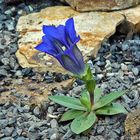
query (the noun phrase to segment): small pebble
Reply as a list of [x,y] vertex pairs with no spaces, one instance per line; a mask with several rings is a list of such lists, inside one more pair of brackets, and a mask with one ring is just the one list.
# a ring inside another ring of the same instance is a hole
[[4,131],[2,132],[6,135],[4,136],[11,136],[13,131],[14,131],[14,127],[5,127]]
[[15,76],[20,77],[22,77],[22,72],[23,71],[19,70],[17,72],[16,70]]
[[122,63],[121,64],[121,68],[123,71],[127,71],[128,70],[127,65],[126,65]]
[[98,134],[102,134],[102,133],[104,130],[104,126],[98,126],[97,128],[97,132]]
[[137,68],[132,68],[132,72],[133,72],[135,76],[138,76],[139,72],[139,69]]
[[39,115],[40,114],[40,110],[38,106],[36,106],[33,111],[33,112],[35,115]]
[[28,140],[24,137],[19,137],[17,138],[15,139],[17,140]]
[[59,136],[58,133],[54,133],[50,138],[50,140],[59,140]]
[[51,126],[51,128],[57,128],[58,127],[58,123],[57,123],[56,119],[52,119],[50,122]]
[[29,105],[25,105],[23,108],[23,111],[27,113],[29,112],[30,108],[30,106]]

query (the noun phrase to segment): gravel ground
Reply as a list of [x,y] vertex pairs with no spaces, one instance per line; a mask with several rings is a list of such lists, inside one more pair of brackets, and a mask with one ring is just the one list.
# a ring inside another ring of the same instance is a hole
[[[76,135],[71,132],[69,127],[69,123],[57,123],[60,116],[66,109],[52,102],[43,102],[41,106],[32,106],[19,102],[24,98],[28,98],[18,93],[14,94],[19,98],[19,101],[15,103],[8,101],[4,104],[0,104],[0,139],[3,140],[71,140],[116,140],[125,139],[124,121],[126,116],[122,114],[110,117],[100,117],[99,121],[89,133],[89,134]],[[125,40],[125,36],[117,32],[114,36],[113,36],[107,41],[103,43],[101,49],[100,49],[96,59],[91,60],[88,62],[91,66],[93,74],[94,74],[97,81],[98,86],[102,88],[105,94],[111,91],[126,89],[130,89],[130,92],[120,98],[119,102],[130,112],[136,108],[140,107],[140,94],[139,96],[140,88],[140,36],[135,34],[132,40]],[[0,92],[3,92],[2,86],[6,84],[11,84],[5,80],[6,78],[13,79],[31,78],[38,77],[36,73],[31,69],[22,69],[19,65],[15,56],[15,54],[17,47],[18,34],[15,30],[16,24],[19,17],[24,14],[33,12],[38,11],[43,8],[49,6],[58,5],[62,5],[61,3],[49,0],[31,3],[31,2],[26,3],[22,3],[16,6],[5,6],[2,0],[0,2],[0,86]],[[52,94],[59,94],[75,96],[75,97],[79,96],[80,91],[84,88],[82,82],[77,80],[69,91],[61,90],[54,90]],[[43,76],[47,83],[54,82],[54,75],[56,81],[61,81],[66,79],[69,77],[67,75],[57,74],[51,74],[47,73],[39,76]]]

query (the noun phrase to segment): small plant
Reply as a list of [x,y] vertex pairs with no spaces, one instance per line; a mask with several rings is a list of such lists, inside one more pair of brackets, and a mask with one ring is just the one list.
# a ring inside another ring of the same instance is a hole
[[85,89],[81,92],[81,94],[80,98],[77,98],[65,96],[49,96],[49,99],[59,104],[68,108],[69,108],[69,110],[63,114],[60,120],[61,121],[67,121],[72,120],[71,127],[71,129],[74,133],[79,134],[84,131],[92,127],[93,125],[97,120],[97,115],[113,115],[121,113],[128,113],[125,109],[121,104],[117,103],[112,103],[113,101],[117,99],[125,93],[127,91],[122,91],[112,92],[104,96],[102,96],[102,91],[100,88],[96,87],[96,82],[94,79],[89,66],[84,64],[84,62],[82,54],[78,48],[76,44],[80,39],[80,36],[77,36],[75,30],[73,18],[71,18],[66,21],[65,26],[64,25],[60,25],[56,27],[54,26],[48,26],[44,25],[43,27],[43,31],[45,35],[42,38],[42,43],[40,43],[37,47],[36,45],[36,49],[42,52],[44,52],[56,58],[64,68],[72,73],[77,77],[84,81],[85,85]]

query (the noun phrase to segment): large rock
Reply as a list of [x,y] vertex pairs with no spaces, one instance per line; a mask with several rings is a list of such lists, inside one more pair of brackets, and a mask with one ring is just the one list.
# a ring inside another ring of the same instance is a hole
[[129,113],[125,121],[125,126],[126,136],[131,136],[131,138],[129,139],[135,140],[139,140],[140,138],[140,108],[136,110],[131,113]]
[[[19,104],[19,101],[24,104],[28,104],[33,105],[31,104],[39,105],[43,103],[43,102],[48,100],[48,95],[50,95],[52,90],[56,89],[57,88],[59,90],[69,90],[71,87],[74,81],[74,79],[70,79],[62,81],[63,82],[46,83],[47,82],[42,80],[42,79],[43,78],[38,75],[38,78],[39,82],[33,82],[32,80],[28,79],[12,79],[10,80],[11,84],[2,86],[3,89],[6,89],[2,91],[1,89],[0,94],[0,105],[6,104],[8,102],[6,101],[15,102],[13,103],[18,102]],[[23,98],[20,101],[19,97]],[[8,81],[10,79],[4,79]],[[16,92],[11,92],[14,91]],[[17,96],[18,95],[20,96]],[[22,96],[23,95],[25,96]]]
[[119,13],[125,16],[127,21],[133,24],[135,28],[135,32],[139,32],[140,34],[140,4],[139,6],[132,8],[124,10],[123,10],[116,12]]
[[19,49],[16,54],[17,57],[21,66],[25,68],[26,67],[33,67],[40,71],[44,71],[49,70],[47,71],[61,72],[65,73],[66,72],[55,59],[48,55],[40,52],[34,49],[35,46],[41,42],[42,34],[43,36],[42,29],[42,25],[55,25],[64,24],[66,20],[70,17],[74,17],[74,18],[76,29],[81,38],[80,43],[79,41],[78,46],[82,52],[84,56],[85,61],[86,60],[90,57],[96,56],[97,53],[103,41],[111,36],[115,31],[117,25],[121,25],[122,29],[121,27],[122,32],[130,32],[130,36],[131,35],[136,32],[140,32],[140,6],[135,7],[130,9],[106,13],[108,12],[98,12],[80,13],[75,11],[71,8],[66,6],[57,6],[55,7],[46,8],[40,12],[27,15],[27,16],[20,17],[20,18],[17,25],[17,29],[20,33],[20,38],[18,42],[19,48]]
[[138,5],[140,2],[140,0],[107,0],[109,1],[105,0],[85,0],[83,3],[83,0],[65,0],[70,6],[78,11],[95,11],[99,10],[104,11],[109,11],[123,9],[134,6]]
[[75,24],[76,30],[81,37],[81,39],[78,45],[84,56],[85,60],[87,60],[89,56],[90,57],[97,54],[97,50],[98,51],[103,40],[104,40],[111,36],[115,31],[117,25],[121,23],[124,19],[124,18],[121,14],[115,13],[96,12],[84,13],[79,13],[70,8],[71,7],[55,6],[57,7],[53,7],[47,8],[38,13],[29,14],[29,15],[21,17],[18,22],[17,26],[17,30],[20,32],[21,38],[20,38],[18,43],[19,47],[19,49],[16,54],[19,61],[22,67],[34,67],[44,71],[48,70],[56,72],[65,72],[65,71],[55,59],[48,55],[40,52],[34,49],[35,46],[41,42],[41,38],[43,34],[42,31],[42,25],[46,24],[47,25],[55,25],[64,24],[66,20],[70,17],[74,17]]
[[124,22],[121,23],[118,29],[120,32],[126,34],[127,32],[127,36],[128,38],[126,39],[131,39],[133,34],[136,33],[140,33],[140,6],[138,6],[136,7],[124,10],[116,11],[118,12],[114,11],[117,13],[118,13],[122,14],[125,18]]

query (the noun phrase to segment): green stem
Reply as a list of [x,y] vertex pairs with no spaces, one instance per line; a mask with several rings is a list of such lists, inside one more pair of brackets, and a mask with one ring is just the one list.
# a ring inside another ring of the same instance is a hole
[[93,93],[89,93],[90,98],[91,110],[94,104],[94,94]]
[[80,78],[85,82],[86,88],[89,94],[90,99],[91,109],[92,110],[94,103],[94,92],[96,84],[96,82],[93,77],[93,74],[92,73],[89,65],[87,65],[86,68],[84,75]]

